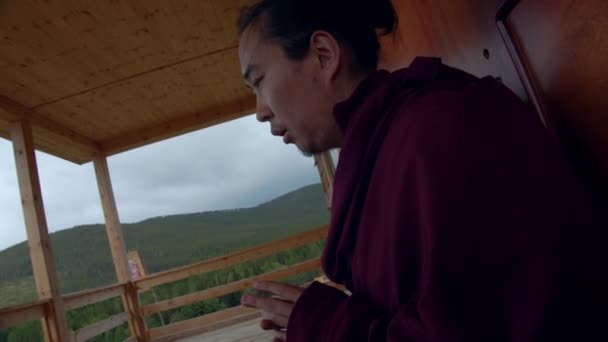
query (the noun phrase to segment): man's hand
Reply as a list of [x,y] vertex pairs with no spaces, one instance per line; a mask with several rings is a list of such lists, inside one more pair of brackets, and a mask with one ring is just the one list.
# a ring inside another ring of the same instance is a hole
[[255,289],[272,294],[274,297],[267,298],[250,295],[244,295],[241,299],[241,303],[246,306],[256,308],[262,310],[262,320],[260,324],[261,328],[265,330],[275,330],[275,336],[272,342],[284,342],[286,339],[286,334],[287,324],[292,311],[295,304],[304,290],[305,289],[299,287],[275,282],[257,282],[254,286]]

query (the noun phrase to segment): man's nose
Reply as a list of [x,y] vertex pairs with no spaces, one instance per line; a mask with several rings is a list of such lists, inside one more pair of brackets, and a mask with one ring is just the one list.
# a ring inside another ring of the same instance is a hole
[[269,107],[263,100],[260,96],[257,96],[256,101],[256,117],[258,121],[263,122],[267,122],[271,119],[273,114]]

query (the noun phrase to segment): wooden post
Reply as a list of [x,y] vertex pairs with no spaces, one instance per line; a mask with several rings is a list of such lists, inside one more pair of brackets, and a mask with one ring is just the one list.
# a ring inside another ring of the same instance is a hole
[[93,160],[101,200],[103,208],[105,223],[112,256],[117,278],[119,282],[126,282],[130,280],[125,242],[124,241],[111,183],[107,161],[105,157],[98,157]]
[[[107,160],[104,156],[97,156],[93,161],[106,225],[106,229],[118,282],[129,282],[129,285],[131,280],[126,249],[112,187]],[[138,341],[148,341],[142,313],[140,309],[138,294],[130,290],[132,286],[127,286],[127,291],[122,297],[123,305],[129,314],[129,326],[132,336],[136,337]]]
[[141,307],[138,293],[136,285],[132,282],[128,282],[126,288],[126,293],[122,297],[124,305],[129,314],[129,326],[131,330],[132,336],[136,337],[138,342],[146,342],[150,341],[148,332],[146,329],[144,317]]
[[18,180],[31,259],[37,292],[39,299],[50,299],[49,303],[45,308],[45,317],[42,321],[43,333],[47,342],[62,342],[70,340],[62,298],[59,291],[57,274],[48,231],[38,173],[31,124],[26,121],[19,121],[10,124],[10,133],[13,144]]
[[[133,281],[137,280],[143,277],[148,275],[142,258],[138,251],[134,250],[127,253],[129,264],[130,270],[130,274]],[[150,292],[155,303],[158,302],[158,297],[154,288],[152,286],[151,288],[142,290],[142,293],[149,291]],[[157,313],[162,326],[164,326],[165,322],[161,311]],[[136,288],[135,293],[138,293]]]
[[322,152],[324,153],[315,154],[315,159],[316,165],[318,169],[320,177],[326,196],[326,200],[328,208],[331,209],[331,205],[333,194],[333,185],[335,172],[335,168],[330,152]]

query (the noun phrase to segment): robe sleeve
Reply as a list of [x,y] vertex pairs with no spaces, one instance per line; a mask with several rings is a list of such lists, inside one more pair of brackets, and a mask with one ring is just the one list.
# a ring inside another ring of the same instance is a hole
[[[437,111],[426,113],[404,132],[402,164],[396,163],[396,171],[395,190],[403,193],[404,205],[418,205],[417,210],[404,210],[403,225],[416,225],[418,236],[409,236],[420,243],[419,272],[415,293],[392,312],[385,312],[377,308],[369,298],[357,293],[349,296],[336,289],[315,282],[304,292],[294,308],[288,326],[287,342],[347,342],[498,341],[516,342],[538,340],[547,322],[559,322],[551,318],[551,307],[558,292],[556,284],[566,285],[568,279],[558,279],[559,270],[569,263],[560,260],[568,247],[570,259],[583,249],[572,236],[567,248],[563,243],[566,239],[561,229],[568,217],[576,218],[577,205],[562,203],[564,198],[581,198],[571,169],[533,112],[511,93],[490,81],[485,81],[451,101],[451,111],[439,106]],[[577,305],[566,300],[559,305]]]

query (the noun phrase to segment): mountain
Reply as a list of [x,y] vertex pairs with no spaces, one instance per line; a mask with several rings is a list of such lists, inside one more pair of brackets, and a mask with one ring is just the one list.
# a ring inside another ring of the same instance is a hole
[[[272,240],[279,239],[327,223],[329,219],[321,184],[314,184],[291,192],[256,207],[250,208],[156,217],[132,224],[123,224],[123,233],[128,251],[138,250],[144,261],[147,273],[152,273],[225,254]],[[51,234],[51,243],[56,260],[62,293],[68,293],[110,284],[116,282],[111,256],[104,225],[99,224],[76,227]],[[30,300],[33,295],[32,273],[27,243],[23,242],[0,252],[0,291],[5,299],[10,298],[10,303],[0,301],[0,307]]]

